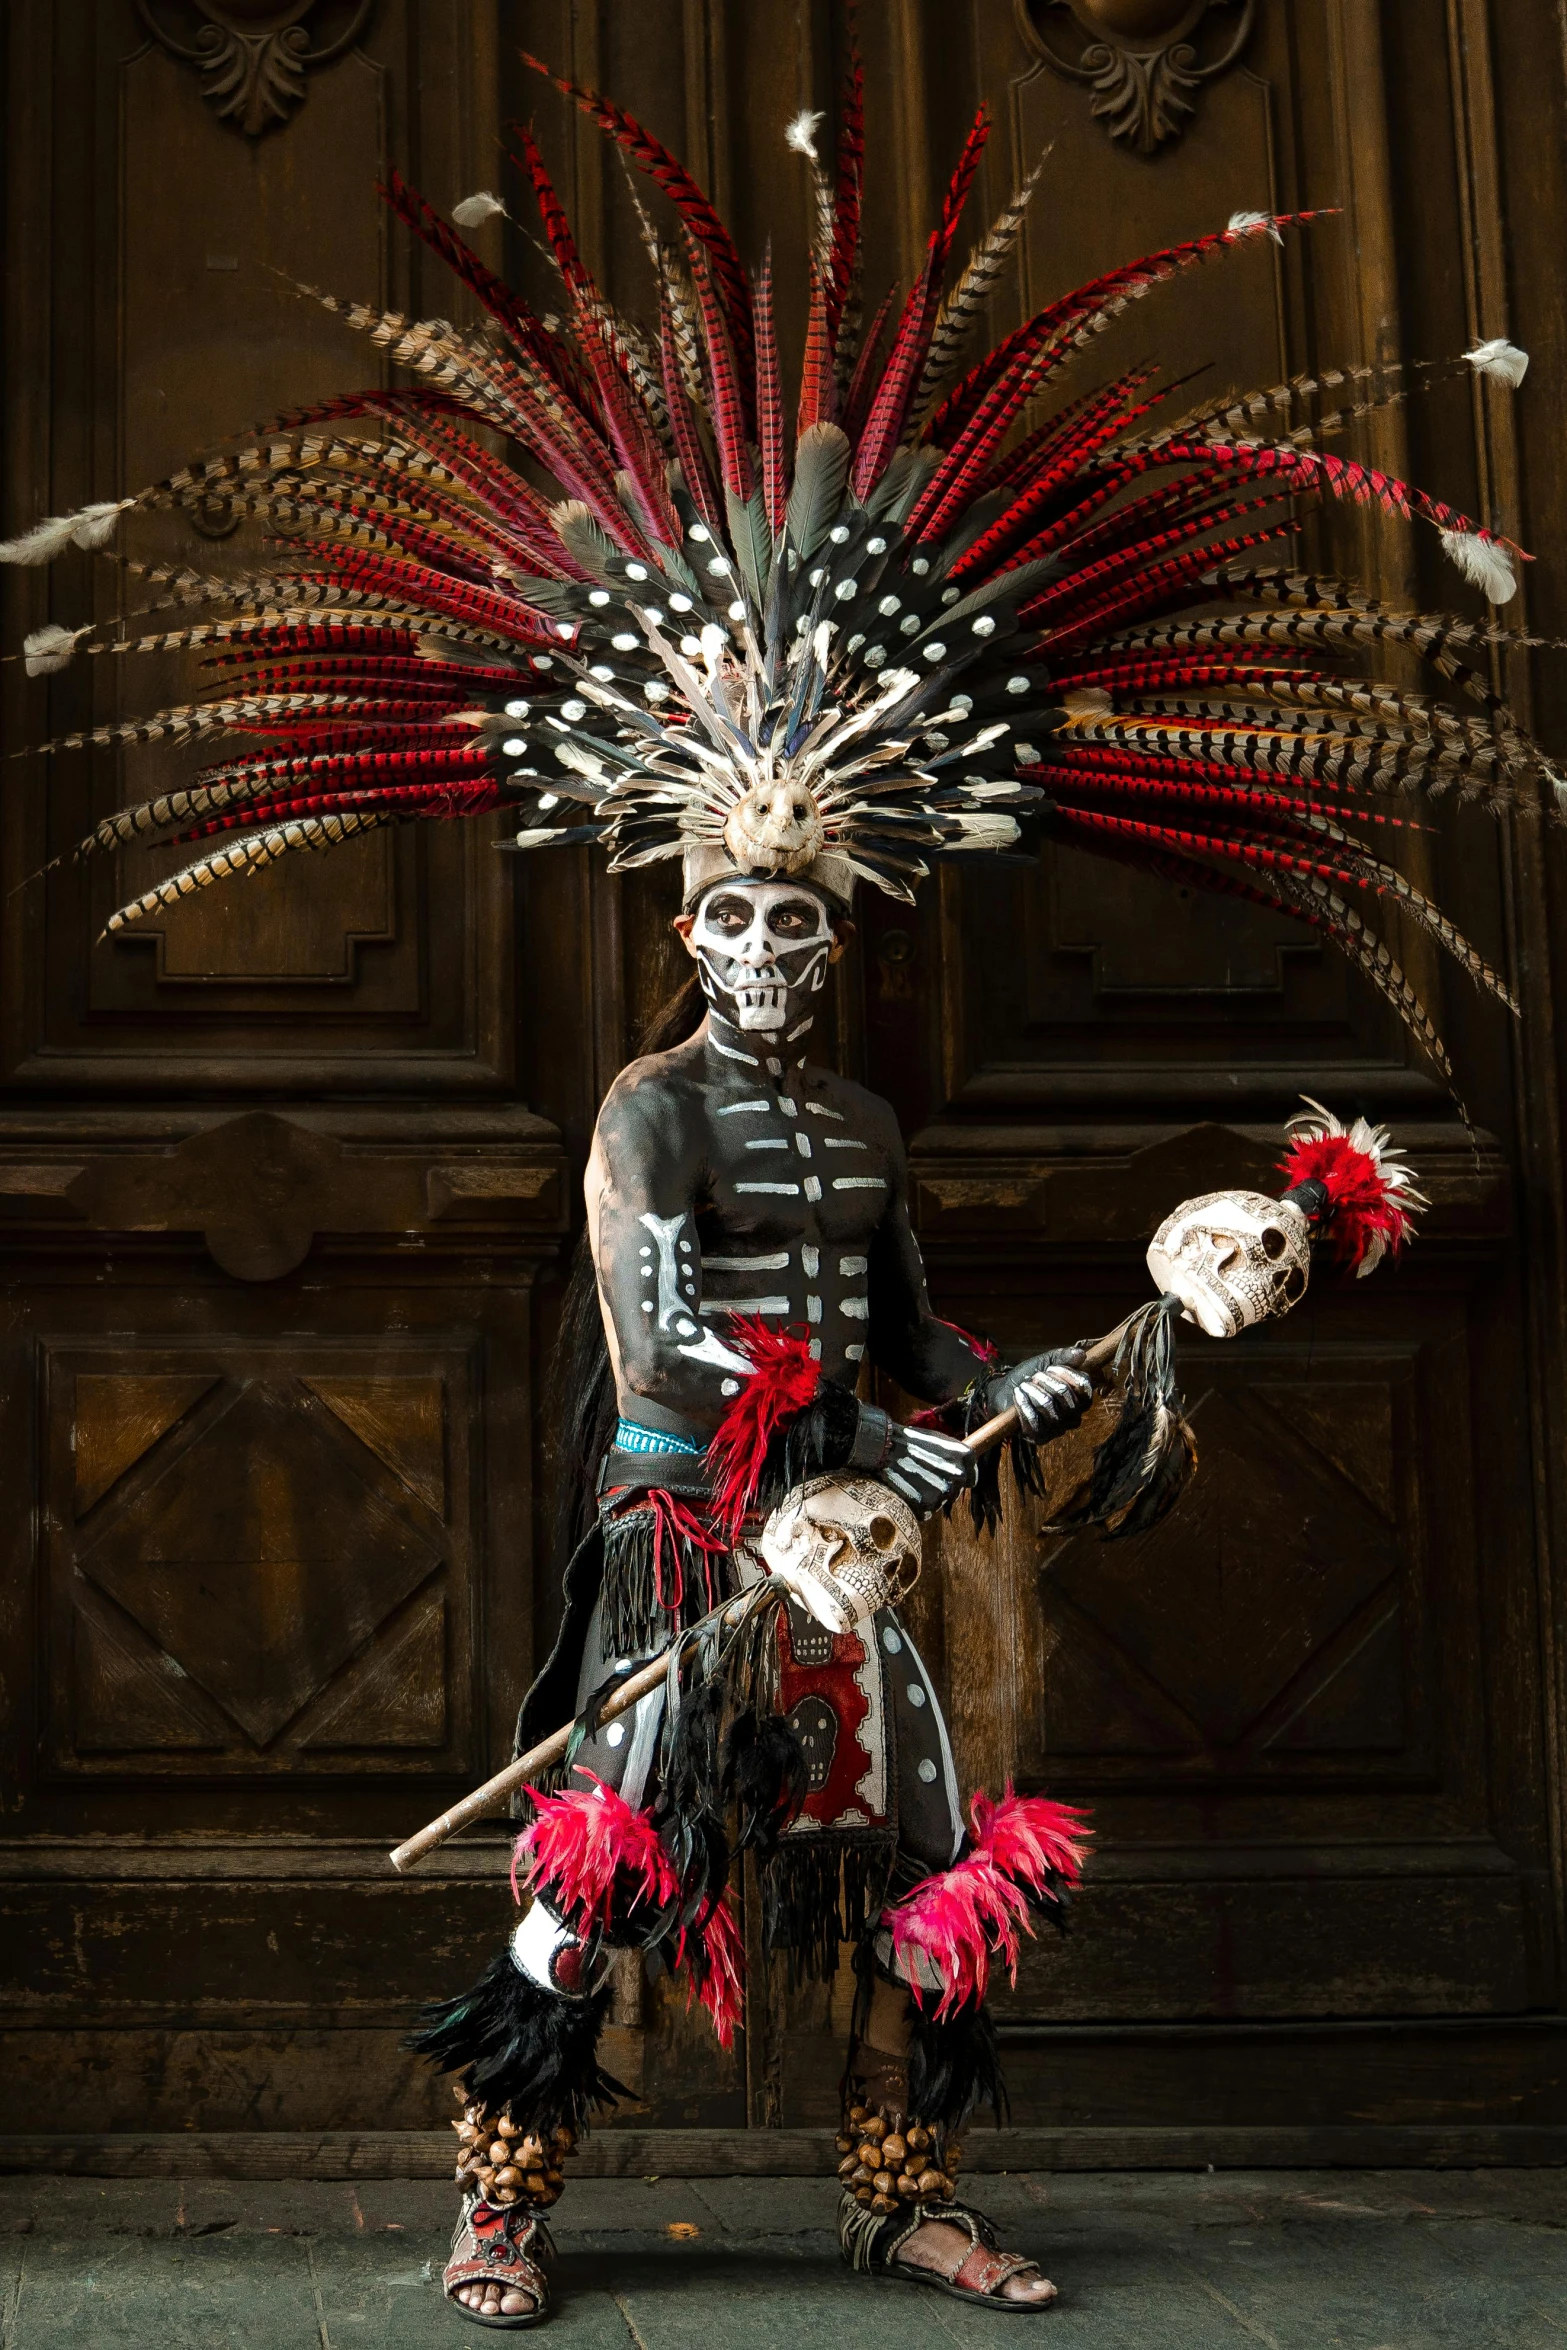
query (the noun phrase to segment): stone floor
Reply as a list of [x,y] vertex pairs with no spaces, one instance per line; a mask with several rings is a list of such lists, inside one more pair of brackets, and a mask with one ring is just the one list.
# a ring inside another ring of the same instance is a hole
[[[1043,2322],[1050,2350],[1283,2350],[1567,2349],[1567,2173],[1540,2171],[1008,2175],[978,2181],[978,2196],[1013,2244],[1046,2262],[1062,2296]],[[6,2350],[106,2350],[113,2344],[144,2350],[341,2350],[477,2343],[478,2333],[441,2304],[438,2282],[453,2209],[449,2189],[427,2182],[296,2183],[0,2178],[0,2341]],[[830,2235],[835,2187],[813,2179],[579,2180],[558,2209],[557,2311],[550,2338],[565,2350],[812,2350],[920,2350],[993,2343],[998,2317],[917,2288],[872,2285],[843,2271]]]

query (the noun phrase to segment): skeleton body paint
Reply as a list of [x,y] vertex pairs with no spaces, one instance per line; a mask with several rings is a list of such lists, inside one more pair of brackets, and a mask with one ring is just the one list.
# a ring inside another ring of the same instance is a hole
[[[804,1047],[833,936],[821,900],[799,887],[719,887],[704,895],[689,937],[713,1011],[691,1042],[627,1068],[611,1090],[598,1123],[587,1181],[590,1231],[622,1417],[685,1439],[704,1441],[749,1368],[726,1335],[735,1315],[803,1327],[824,1374],[852,1389],[867,1354],[911,1393],[936,1404],[962,1394],[986,1366],[967,1340],[932,1313],[908,1213],[906,1156],[891,1108],[864,1089],[808,1061]],[[799,909],[794,932],[782,926]]]
[[778,883],[744,887],[721,887],[704,893],[687,941],[698,962],[704,993],[717,1012],[742,1031],[785,1037],[813,1015],[813,999],[823,984],[833,940],[827,909],[817,894]]

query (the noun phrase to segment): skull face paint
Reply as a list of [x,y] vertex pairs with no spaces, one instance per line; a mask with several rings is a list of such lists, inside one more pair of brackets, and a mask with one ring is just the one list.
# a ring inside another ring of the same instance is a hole
[[1149,1270],[1162,1293],[1180,1298],[1184,1317],[1215,1338],[1231,1337],[1262,1320],[1286,1313],[1305,1294],[1310,1272],[1310,1225],[1292,1202],[1249,1192],[1220,1192],[1186,1201],[1161,1224],[1146,1254]]
[[738,1030],[772,1033],[791,1028],[812,1012],[811,999],[822,986],[834,941],[831,919],[820,897],[795,885],[738,880],[713,885],[701,898],[686,941],[698,964],[704,994],[717,1013]]

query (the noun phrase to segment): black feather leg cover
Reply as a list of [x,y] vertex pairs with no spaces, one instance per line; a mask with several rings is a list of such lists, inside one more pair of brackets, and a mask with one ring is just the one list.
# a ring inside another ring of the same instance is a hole
[[1007,2117],[1009,2107],[995,2025],[988,2004],[974,2003],[940,2018],[931,2006],[914,2007],[908,2053],[908,2108],[928,2125],[955,2130],[980,2107],[990,2107],[999,2126]]
[[594,2109],[611,2106],[630,2093],[598,2064],[597,2047],[611,1997],[607,1987],[587,1997],[568,1997],[545,1990],[518,1970],[508,1948],[502,1948],[470,1991],[426,2008],[405,2046],[432,2060],[440,2071],[459,2073],[465,2093],[495,2110],[506,2111],[527,2134],[545,2134],[563,2125],[582,2130]]
[[[905,2093],[899,2102],[907,2116],[939,2130],[956,2133],[979,2108],[989,2107],[999,2124],[1008,2116],[1009,2106],[994,2021],[983,1999],[971,2000],[942,2016],[929,1998],[922,2004],[908,1994],[904,2011],[908,2035],[905,2059]],[[846,2082],[858,2077],[867,2059],[873,2071],[886,2055],[866,2042],[866,2034],[877,1985],[895,1984],[908,1993],[906,1982],[877,1961],[872,1939],[861,1942],[855,1957],[856,1985]]]

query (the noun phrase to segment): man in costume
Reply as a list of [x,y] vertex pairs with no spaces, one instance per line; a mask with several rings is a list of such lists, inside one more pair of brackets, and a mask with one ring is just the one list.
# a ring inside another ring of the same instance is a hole
[[[1040,1797],[976,1795],[966,1822],[937,1698],[894,1607],[917,1563],[918,1521],[963,1493],[989,1522],[1002,1488],[961,1439],[1014,1406],[1013,1469],[1082,1416],[1091,1388],[1076,1348],[1008,1369],[930,1311],[908,1214],[903,1149],[888,1106],[808,1058],[810,1018],[859,882],[908,900],[936,858],[1028,848],[1041,836],[1294,915],[1346,953],[1451,1083],[1441,1038],[1359,902],[1387,896],[1504,1002],[1509,990],[1432,902],[1356,830],[1380,795],[1445,791],[1527,808],[1544,765],[1488,681],[1495,624],[1409,614],[1255,553],[1315,498],[1351,497],[1433,525],[1460,571],[1499,603],[1514,586],[1507,542],[1421,493],[1320,447],[1339,426],[1309,382],[1188,409],[1144,367],[1062,402],[1061,372],[1137,296],[1290,223],[1253,213],[1058,298],[974,362],[964,352],[1022,221],[1030,180],[956,271],[952,256],[987,125],[974,126],[912,289],[863,321],[860,280],[861,101],[857,68],[842,104],[835,169],[818,160],[815,116],[788,126],[816,192],[810,306],[798,402],[784,403],[769,266],[753,278],[710,202],[674,157],[611,101],[570,89],[671,204],[675,242],[645,224],[659,312],[651,332],[613,309],[587,271],[530,132],[515,134],[564,290],[562,318],[543,318],[394,174],[387,198],[483,304],[482,332],[335,303],[417,379],[299,412],[137,495],[46,521],[0,550],[21,563],[108,540],[127,509],[198,506],[215,494],[290,537],[268,571],[224,579],[161,566],[155,630],[112,632],[112,650],[197,650],[218,670],[199,697],[92,739],[218,738],[232,747],[196,780],[105,818],[81,848],[198,841],[196,857],[110,917],[116,930],[195,891],[395,822],[510,813],[521,849],[596,843],[617,871],[677,858],[706,1014],[611,1089],[587,1171],[588,1229],[606,1357],[576,1399],[596,1508],[570,1563],[562,1638],[525,1706],[519,1740],[576,1716],[568,1763],[532,1793],[517,1856],[523,1918],[477,1987],[430,2012],[420,2044],[459,2076],[462,2211],[445,2285],[466,2318],[516,2328],[547,2314],[544,2220],[577,2130],[615,2091],[596,2060],[611,1952],[638,1948],[683,1973],[723,2038],[737,2016],[741,1957],[727,1884],[737,1852],[755,1853],[767,1941],[824,1970],[851,1944],[858,1983],[841,2149],[841,2245],[855,2270],[1036,2312],[1055,2290],[953,2192],[962,2117],[1000,2091],[984,1994],[1035,1913],[1057,1915],[1083,1855],[1080,1818]],[[1210,1197],[1176,1211],[1149,1261],[1191,1318],[1224,1335],[1298,1297],[1315,1244],[1361,1271],[1406,1234],[1413,1195],[1372,1131],[1320,1117],[1296,1137],[1285,1199]],[[1133,1533],[1171,1505],[1192,1461],[1163,1353],[1135,1353],[1076,1521]],[[1390,644],[1423,656],[1466,707],[1347,668]],[[601,1719],[608,1694],[638,1660],[670,1651],[667,1683],[620,1719]],[[33,675],[111,642],[53,623],[26,640]],[[902,1428],[857,1391],[870,1363],[930,1409]],[[1455,362],[1516,384],[1524,355],[1493,342]],[[520,462],[505,465],[464,424],[503,436]]]
[[[1039,1358],[1011,1373],[931,1311],[907,1212],[903,1147],[888,1105],[808,1060],[813,1013],[828,961],[841,951],[846,879],[827,859],[791,883],[752,878],[700,853],[689,859],[682,932],[699,968],[708,1012],[689,1042],[631,1065],[605,1100],[587,1173],[588,1228],[613,1381],[617,1421],[599,1473],[600,1523],[572,1560],[561,1640],[524,1708],[519,1744],[581,1709],[585,1734],[560,1793],[539,1796],[526,1843],[532,1906],[482,1986],[433,2017],[420,2045],[470,2075],[484,2102],[465,2118],[482,2193],[515,2164],[482,2175],[502,2107],[542,2124],[579,2113],[607,2000],[602,1975],[613,1942],[652,1947],[686,1970],[724,2041],[738,2019],[738,1942],[724,1889],[732,1849],[721,1816],[758,1852],[770,1940],[806,1971],[834,1967],[845,1939],[866,1953],[855,2068],[892,2152],[862,2181],[872,2220],[916,2217],[936,2195],[952,2216],[909,2229],[908,2257],[1017,2298],[1050,2291],[1030,2264],[992,2248],[980,2221],[950,2201],[956,2126],[977,2088],[995,2086],[983,2006],[968,2000],[955,2021],[917,2011],[908,1982],[939,1999],[943,1985],[917,1948],[929,1908],[990,1894],[971,1860],[952,1757],[934,1688],[895,1610],[873,1604],[918,1556],[918,1522],[975,1480],[974,1455],[946,1434],[900,1425],[854,1393],[862,1360],[872,1359],[918,1397],[986,1415],[1014,1405],[1035,1437],[1076,1422],[1093,1391],[1071,1356]],[[765,1509],[802,1485],[821,1500],[820,1532],[770,1567],[791,1589],[771,1656],[723,1725],[706,1688],[653,1691],[627,1716],[594,1729],[590,1699],[769,1569],[755,1547]],[[1076,1816],[1038,1799],[1010,1799],[986,1845],[1016,1844],[1003,1903],[1053,1905],[1077,1865]],[[508,2295],[471,2216],[452,2270],[467,2305],[508,2315]],[[925,2205],[876,2177],[897,2159],[912,2189],[928,2175]],[[991,1939],[981,1935],[971,1957],[983,1977]],[[988,1921],[1016,1941],[1010,1914]]]

